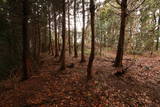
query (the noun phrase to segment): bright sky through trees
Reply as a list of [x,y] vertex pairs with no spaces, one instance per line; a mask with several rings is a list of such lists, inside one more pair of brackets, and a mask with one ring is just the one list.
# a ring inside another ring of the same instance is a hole
[[[82,13],[78,13],[77,16],[77,31],[80,32],[82,31]],[[70,22],[71,20],[71,29],[74,29],[74,25],[73,16],[73,10],[71,8],[70,13],[72,14],[71,18]],[[104,2],[104,0],[97,0],[97,2],[100,2],[98,3],[103,2]],[[85,20],[87,24],[88,19],[86,19],[89,17],[84,17],[86,18]],[[87,12],[86,15],[87,16]],[[87,25],[86,23],[85,25]],[[82,10],[82,9],[81,8],[81,10]],[[66,25],[66,27],[67,27],[67,26]]]

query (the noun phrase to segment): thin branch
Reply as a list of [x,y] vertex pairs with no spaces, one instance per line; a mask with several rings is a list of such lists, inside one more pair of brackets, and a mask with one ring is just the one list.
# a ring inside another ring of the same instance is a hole
[[116,13],[116,12],[113,11],[114,14],[120,16],[121,14],[121,12]]
[[112,5],[114,4],[109,3],[109,5],[113,7],[113,8],[120,9],[122,8]]
[[128,14],[132,13],[133,12],[139,8],[145,1],[146,0],[143,0],[138,6],[128,12]]
[[121,6],[121,4],[119,0],[116,0],[117,4]]
[[127,4],[128,6],[131,2],[131,0],[129,0]]
[[[136,1],[134,0],[133,1],[131,0],[130,3],[129,1],[127,5],[129,5],[132,4],[131,5],[136,3]],[[131,1],[132,1],[133,2],[131,2]]]

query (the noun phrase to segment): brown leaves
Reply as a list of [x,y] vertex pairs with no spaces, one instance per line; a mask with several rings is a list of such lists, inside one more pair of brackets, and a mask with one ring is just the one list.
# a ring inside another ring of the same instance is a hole
[[[76,65],[73,69],[68,68],[64,71],[58,71],[59,65],[57,62],[53,61],[51,57],[47,57],[43,64],[33,75],[30,79],[25,82],[21,83],[15,83],[17,88],[11,88],[12,85],[5,85],[11,89],[3,92],[0,97],[1,100],[0,105],[7,106],[13,105],[16,106],[26,105],[42,107],[66,107],[64,106],[75,107],[79,106],[86,107],[105,107],[115,106],[119,107],[134,106],[143,106],[147,105],[152,104],[156,106],[160,101],[160,95],[158,94],[160,85],[159,87],[158,83],[160,80],[160,70],[158,58],[156,59],[140,58],[142,59],[137,60],[136,64],[132,66],[129,72],[121,77],[117,77],[113,74],[116,70],[112,66],[112,62],[105,61],[104,58],[99,58],[96,61],[95,59],[93,72],[96,72],[94,79],[88,82],[86,80],[86,65],[81,65],[78,60],[75,59],[72,63]],[[149,69],[144,68],[149,66]],[[12,84],[11,82],[6,84]],[[68,64],[70,60],[68,59]],[[17,102],[22,101],[23,98],[23,102]]]

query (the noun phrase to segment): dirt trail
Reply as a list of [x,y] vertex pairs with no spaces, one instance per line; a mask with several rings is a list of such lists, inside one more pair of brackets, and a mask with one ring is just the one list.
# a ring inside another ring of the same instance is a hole
[[86,67],[87,63],[81,64],[79,63],[79,59],[75,59],[67,58],[68,62],[66,63],[74,63],[74,68],[68,68],[64,71],[59,71],[59,65],[53,57],[48,56],[47,58],[41,59],[45,62],[39,67],[39,69],[33,73],[31,77],[27,81],[23,82],[17,82],[9,80],[1,83],[0,92],[1,90],[0,99],[0,107],[107,107],[105,106],[114,107],[123,107],[148,106],[159,107],[160,101],[160,93],[159,95],[160,87],[160,69],[159,67],[160,63],[159,58],[140,58],[136,60],[136,64],[132,66],[129,70],[124,76],[118,77],[113,74],[117,70],[112,67],[112,62],[107,60],[113,60],[110,57],[100,58],[97,57],[95,61],[93,70],[95,74],[94,80],[87,82],[86,79]]

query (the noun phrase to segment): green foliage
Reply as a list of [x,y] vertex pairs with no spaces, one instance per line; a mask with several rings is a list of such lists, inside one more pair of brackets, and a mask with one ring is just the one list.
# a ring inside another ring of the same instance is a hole
[[[160,5],[160,1],[158,0],[146,0],[144,4],[138,9],[127,17],[126,27],[125,36],[125,50],[130,53],[138,54],[142,54],[147,51],[154,51],[156,46],[156,41],[158,37],[159,39],[160,33],[158,32],[160,32],[157,28],[158,24],[158,20],[157,22],[155,22],[155,18],[157,20],[160,15],[160,13],[157,12],[160,11],[159,7]],[[114,8],[119,6],[117,4],[115,1],[110,1],[111,4],[115,6],[115,7],[113,7],[107,2],[106,3],[97,13],[96,24],[97,42],[105,47],[110,48],[116,49],[116,48],[118,41],[119,30],[120,20],[120,15],[117,14],[120,13],[120,8],[118,11],[118,8]],[[130,8],[130,6],[127,7]]]
[[120,20],[116,14],[114,14],[114,11],[110,5],[106,4],[105,6],[100,9],[97,13],[96,26],[96,34],[97,34],[96,38],[97,42],[99,45],[99,46],[104,47],[110,47],[115,48],[116,46],[114,45],[117,45],[117,33],[118,35],[119,31],[115,29],[119,29],[119,20]]

